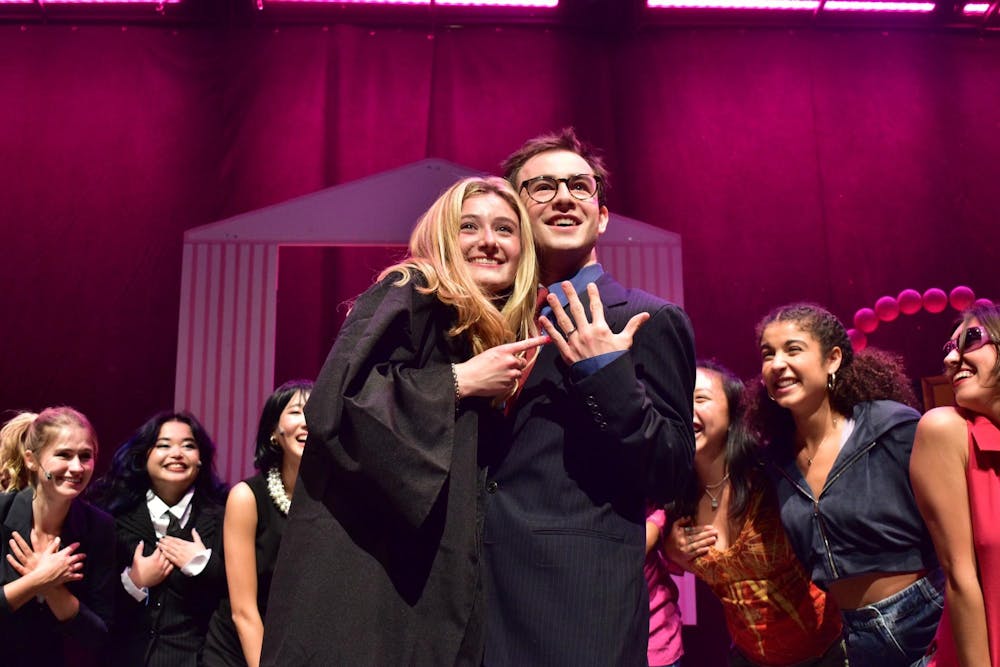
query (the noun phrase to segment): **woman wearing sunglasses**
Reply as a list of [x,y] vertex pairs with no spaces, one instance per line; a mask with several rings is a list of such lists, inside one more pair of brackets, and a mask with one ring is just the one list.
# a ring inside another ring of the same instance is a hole
[[1000,523],[996,518],[1000,508],[1000,357],[997,346],[1000,339],[1000,307],[990,305],[975,307],[966,312],[943,351],[946,374],[952,382],[957,407],[940,407],[927,412],[919,422],[910,467],[911,479],[918,506],[926,522],[946,576],[946,608],[935,639],[923,664],[939,667],[1000,665]]

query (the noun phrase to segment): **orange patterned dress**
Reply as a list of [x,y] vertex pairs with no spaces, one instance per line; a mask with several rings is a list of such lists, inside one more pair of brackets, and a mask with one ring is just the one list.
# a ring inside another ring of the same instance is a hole
[[791,665],[821,656],[841,635],[840,614],[832,599],[827,599],[823,591],[810,581],[797,558],[781,524],[775,492],[766,478],[758,474],[752,481],[754,492],[744,524],[736,538],[725,551],[712,550],[690,564],[694,573],[707,584],[721,601],[729,632],[735,646],[746,658],[757,664],[776,667]]

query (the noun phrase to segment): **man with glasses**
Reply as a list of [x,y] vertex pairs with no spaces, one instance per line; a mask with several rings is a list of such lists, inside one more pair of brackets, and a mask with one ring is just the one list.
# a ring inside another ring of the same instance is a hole
[[508,411],[512,432],[508,447],[483,458],[487,468],[484,547],[488,614],[485,667],[513,665],[584,665],[624,667],[647,664],[648,600],[643,568],[645,553],[645,499],[661,503],[674,499],[691,477],[694,445],[692,426],[695,357],[691,325],[681,309],[650,294],[622,287],[597,264],[597,241],[607,227],[606,173],[600,158],[569,129],[530,140],[504,162],[505,176],[519,192],[529,212],[544,284],[549,292],[540,320],[554,341],[540,351]]

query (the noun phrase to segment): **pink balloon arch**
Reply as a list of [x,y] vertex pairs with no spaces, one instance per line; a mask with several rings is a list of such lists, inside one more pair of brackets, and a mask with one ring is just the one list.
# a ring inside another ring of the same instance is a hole
[[887,296],[880,297],[875,303],[873,308],[863,307],[855,312],[853,320],[854,327],[846,331],[856,352],[867,347],[867,335],[875,331],[881,322],[890,322],[898,318],[900,314],[911,315],[923,309],[930,313],[942,313],[949,305],[955,310],[961,312],[974,305],[993,305],[992,300],[983,298],[977,300],[971,287],[961,285],[954,288],[948,293],[938,288],[930,288],[922,293],[913,289],[904,289],[897,297]]

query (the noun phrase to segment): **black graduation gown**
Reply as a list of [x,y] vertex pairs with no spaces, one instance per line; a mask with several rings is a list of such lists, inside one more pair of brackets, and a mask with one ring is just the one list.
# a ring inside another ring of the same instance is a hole
[[480,665],[483,648],[483,619],[480,565],[482,480],[477,462],[477,447],[487,435],[499,434],[499,413],[482,400],[464,401],[457,414],[451,363],[469,358],[465,344],[446,338],[455,311],[413,285],[391,286],[393,276],[373,286],[357,300],[325,363],[305,410],[310,430],[271,589],[265,626],[262,665],[289,667],[300,665],[404,666],[409,665]]

